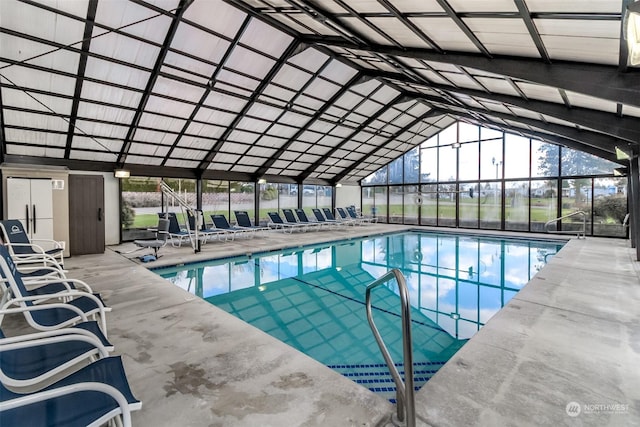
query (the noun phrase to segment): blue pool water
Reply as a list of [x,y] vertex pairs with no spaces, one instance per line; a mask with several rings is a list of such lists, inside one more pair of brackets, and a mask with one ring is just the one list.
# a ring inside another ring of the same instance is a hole
[[[368,324],[365,309],[365,287],[393,267],[403,271],[410,292],[416,388],[420,388],[453,354],[522,288],[564,243],[556,241],[540,241],[418,232],[406,232],[304,247],[154,270],[157,274],[303,352],[357,382],[393,400],[394,385]],[[394,360],[402,363],[402,341],[399,300],[395,281],[373,291],[374,319]]]

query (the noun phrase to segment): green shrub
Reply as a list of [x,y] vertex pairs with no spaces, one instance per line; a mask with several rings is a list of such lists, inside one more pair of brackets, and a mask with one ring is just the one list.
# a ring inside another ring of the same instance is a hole
[[129,229],[134,222],[135,218],[135,212],[130,203],[126,200],[122,200],[121,209],[121,217],[122,227],[125,229]]
[[595,216],[607,219],[612,219],[619,223],[622,223],[627,212],[627,200],[625,197],[615,196],[607,196],[595,200],[593,208],[594,214]]

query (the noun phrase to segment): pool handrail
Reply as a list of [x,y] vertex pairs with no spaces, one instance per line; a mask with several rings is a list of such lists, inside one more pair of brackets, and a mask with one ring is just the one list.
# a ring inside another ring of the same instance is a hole
[[[407,427],[415,427],[416,421],[414,390],[413,359],[409,294],[405,279],[399,269],[392,269],[368,285],[366,289],[366,311],[369,324],[396,386],[397,419]],[[373,320],[371,300],[371,290],[393,279],[395,278],[398,286],[401,303],[401,310],[403,345],[403,353],[405,377],[405,381],[403,382],[391,356]]]
[[[586,238],[586,221],[587,213],[583,211],[578,210],[554,219],[550,220],[546,222],[544,228],[547,233],[554,234],[577,234],[578,240],[582,234],[582,238]],[[565,231],[561,230],[550,230],[548,227],[552,224],[577,215],[582,215],[582,229],[576,230],[569,230]]]

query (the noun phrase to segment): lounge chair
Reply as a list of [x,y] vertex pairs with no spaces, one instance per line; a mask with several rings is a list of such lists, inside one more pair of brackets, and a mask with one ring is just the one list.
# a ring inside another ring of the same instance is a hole
[[94,332],[78,328],[64,328],[50,331],[33,333],[11,337],[6,337],[0,328],[0,382],[4,385],[15,389],[27,387],[40,389],[48,385],[62,373],[68,374],[80,368],[89,362],[108,356],[113,347],[107,340],[107,346],[102,340],[106,340],[102,334],[98,335]]
[[282,209],[284,215],[286,220],[286,222],[293,224],[301,224],[307,226],[308,229],[311,229],[308,227],[316,227],[320,224],[315,223],[298,221],[295,216],[292,209]]
[[281,230],[286,233],[287,232],[291,233],[294,231],[301,231],[303,232],[307,230],[307,225],[298,223],[291,223],[283,221],[282,217],[276,212],[267,212],[270,220],[268,227],[274,229]]
[[[198,231],[198,238],[202,243],[206,243],[210,238],[215,237],[219,238],[224,236],[226,240],[225,233],[215,228],[207,228],[204,222]],[[195,236],[196,222],[196,217],[187,210],[187,214],[189,229],[188,231]]]
[[340,220],[347,221],[353,221],[354,225],[361,225],[365,222],[358,219],[353,217],[349,214],[345,208],[338,207],[336,210],[340,216]]
[[296,215],[298,219],[298,222],[316,227],[330,226],[328,225],[331,225],[325,222],[314,221],[310,221],[306,214],[306,212],[302,209],[299,208],[295,210]]
[[[17,263],[43,263],[45,266],[47,258],[52,258],[62,266],[64,262],[64,249],[61,243],[54,240],[44,239],[30,239],[25,230],[20,220],[1,220],[0,224],[3,234],[3,238],[10,253],[15,259]],[[51,248],[46,250],[43,245]]]
[[155,259],[159,258],[158,252],[160,248],[164,247],[167,243],[169,235],[169,230],[170,220],[162,218],[159,218],[157,227],[155,231],[156,235],[155,239],[145,240],[134,240],[134,244],[138,246],[142,249],[148,248],[149,249],[153,249]]
[[339,219],[334,216],[330,208],[322,208],[322,213],[323,211],[324,215],[328,221],[335,221],[342,224],[349,225],[355,225],[356,221],[349,218],[343,219],[341,218]]
[[367,217],[357,213],[355,206],[347,206],[346,210],[349,216],[353,219],[362,223],[372,223],[377,222],[377,218],[373,217]]
[[238,226],[246,229],[253,230],[257,232],[270,229],[267,227],[257,226],[252,224],[249,216],[247,211],[234,211],[234,215],[235,215]]
[[162,212],[158,213],[159,219],[169,219],[169,228],[168,230],[169,236],[172,246],[176,247],[180,247],[184,241],[190,241],[191,237],[192,236],[190,232],[180,227],[177,218],[176,214],[174,212],[170,212],[166,213]]
[[120,356],[102,358],[61,379],[53,384],[37,392],[20,394],[6,388],[4,384],[0,385],[0,426],[100,426],[115,418],[116,425],[131,426],[131,411],[141,409],[141,403],[132,395]]
[[346,224],[345,222],[341,222],[334,219],[331,220],[326,218],[325,217],[320,209],[316,208],[313,208],[312,211],[314,215],[316,218],[317,222],[324,224],[331,227],[335,227],[337,228]]
[[253,237],[254,231],[244,228],[231,226],[226,218],[223,214],[212,214],[211,216],[215,229],[223,231],[230,234],[234,239],[236,235],[243,235],[249,237]]
[[[79,322],[99,318],[101,323],[102,330],[106,337],[106,313],[112,309],[105,307],[99,296],[75,289],[67,290],[60,292],[40,294],[34,294],[27,289],[9,253],[5,247],[0,244],[0,273],[5,280],[5,292],[11,292],[12,297],[0,307],[0,322],[4,315],[14,313],[23,313],[29,325],[36,329],[44,331],[51,330],[73,325]],[[59,301],[62,297],[64,303],[50,301]]]

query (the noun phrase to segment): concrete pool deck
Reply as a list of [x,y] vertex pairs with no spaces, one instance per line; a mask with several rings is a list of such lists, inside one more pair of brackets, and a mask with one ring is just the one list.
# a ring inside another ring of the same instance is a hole
[[[133,249],[133,243],[107,249],[104,254],[71,257],[66,263],[71,277],[84,279],[104,297],[113,310],[108,316],[109,338],[116,346],[114,354],[122,355],[133,392],[143,403],[142,410],[132,414],[135,426],[385,426],[394,408],[390,403],[286,345],[160,278],[144,267],[168,265],[401,230],[413,227],[378,224],[341,230],[286,234],[274,231],[253,239],[207,243],[197,255],[189,247],[161,249],[164,256],[155,262],[141,265],[113,251]],[[571,241],[416,394],[418,425],[448,426],[479,425],[485,426],[640,425],[640,267],[627,240],[589,238]],[[4,320],[3,327],[23,328],[20,320],[13,317]]]

